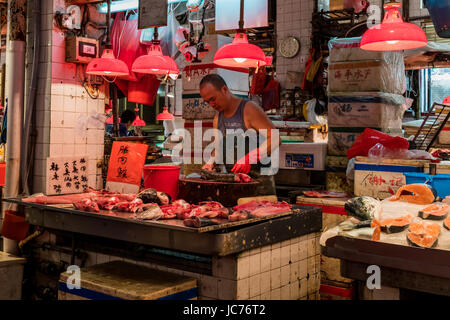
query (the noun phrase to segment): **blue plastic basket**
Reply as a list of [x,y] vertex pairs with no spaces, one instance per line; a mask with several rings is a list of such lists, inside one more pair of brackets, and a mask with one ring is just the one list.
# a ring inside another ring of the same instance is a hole
[[433,187],[436,191],[440,199],[444,199],[446,196],[450,195],[450,174],[440,174],[432,175],[425,173],[404,173],[406,180],[406,184],[425,183]]

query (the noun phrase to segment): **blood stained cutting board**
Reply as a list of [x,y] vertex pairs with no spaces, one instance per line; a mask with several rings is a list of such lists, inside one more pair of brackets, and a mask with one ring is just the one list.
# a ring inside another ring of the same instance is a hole
[[239,198],[256,196],[256,188],[260,182],[254,181],[246,183],[231,183],[211,181],[193,178],[190,179],[186,178],[180,178],[179,183],[179,191],[178,198],[183,199],[191,203],[196,204],[202,201],[217,201],[226,207],[232,207],[236,205]]

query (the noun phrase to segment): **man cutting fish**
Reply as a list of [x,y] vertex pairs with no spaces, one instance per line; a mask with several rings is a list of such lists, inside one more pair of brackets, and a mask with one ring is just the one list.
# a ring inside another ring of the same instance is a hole
[[[250,174],[260,182],[257,192],[260,195],[276,195],[273,175],[277,172],[273,170],[262,170],[270,168],[274,169],[273,157],[268,158],[278,148],[280,141],[274,126],[262,109],[254,103],[246,99],[242,99],[232,94],[223,78],[216,74],[211,74],[204,77],[200,83],[200,94],[203,100],[218,112],[213,121],[213,127],[216,131],[215,136],[216,147],[209,159],[202,169],[214,171],[215,165],[225,163],[227,172]],[[227,160],[234,149],[234,156],[231,161]]]

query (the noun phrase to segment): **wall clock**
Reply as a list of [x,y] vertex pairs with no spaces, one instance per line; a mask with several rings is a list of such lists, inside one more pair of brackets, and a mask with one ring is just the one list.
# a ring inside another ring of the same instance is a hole
[[280,45],[279,50],[282,56],[286,58],[292,58],[296,56],[300,50],[300,43],[298,39],[292,36],[287,37],[281,41]]

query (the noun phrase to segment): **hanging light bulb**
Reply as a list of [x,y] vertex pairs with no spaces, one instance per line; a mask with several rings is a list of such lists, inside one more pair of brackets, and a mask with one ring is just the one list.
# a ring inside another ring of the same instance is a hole
[[156,119],[159,120],[173,120],[175,119],[173,115],[168,111],[168,107],[164,107],[163,110],[163,112],[157,115]]
[[86,74],[93,75],[112,77],[129,76],[129,70],[125,62],[115,58],[112,49],[105,48],[101,57],[102,58],[98,58],[91,60],[86,69]]
[[427,45],[427,39],[424,31],[418,26],[414,24],[405,22],[403,20],[400,13],[401,3],[396,2],[386,3],[384,7],[386,11],[384,18],[381,24],[373,26],[364,33],[361,40],[360,48],[364,50],[375,51],[393,51],[419,48]]
[[139,109],[137,104],[136,103],[136,108],[134,110],[136,114],[136,117],[132,124],[134,126],[145,126],[146,124],[144,120],[140,119],[139,113],[140,109]]
[[171,57],[163,55],[159,40],[157,40],[158,38],[157,28],[155,28],[154,36],[149,50],[147,55],[143,55],[137,58],[134,62],[132,66],[132,71],[137,73],[141,73],[159,75],[176,74],[178,75],[179,71],[177,66],[175,62]]
[[92,75],[111,77],[129,76],[129,71],[128,67],[125,62],[115,58],[110,40],[110,25],[111,5],[110,0],[108,0],[107,5],[108,5],[107,20],[107,32],[106,47],[103,51],[101,58],[97,58],[90,61],[86,68],[86,74]]
[[248,39],[243,28],[244,24],[243,18],[244,16],[244,0],[241,0],[240,7],[240,13],[239,28],[232,43],[224,45],[218,49],[214,57],[214,64],[224,67],[258,68],[268,64],[267,58],[261,48],[248,42]]

